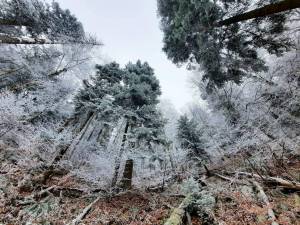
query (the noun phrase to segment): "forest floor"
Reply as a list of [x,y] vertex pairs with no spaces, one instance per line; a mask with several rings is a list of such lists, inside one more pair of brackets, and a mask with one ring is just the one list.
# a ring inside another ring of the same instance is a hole
[[[178,190],[179,183],[177,182],[169,186],[162,192],[132,189],[132,190],[116,193],[103,192],[103,190],[91,189],[92,185],[69,175],[67,171],[61,172],[53,170],[51,176],[46,177],[44,172],[37,170],[29,172],[17,165],[15,161],[5,157],[0,160],[0,224],[66,224],[129,225],[155,225],[164,224],[176,207],[180,205],[184,197]],[[190,225],[207,224],[237,225],[241,224],[254,225],[263,225],[272,224],[272,220],[267,216],[270,209],[274,212],[276,224],[289,225],[300,225],[300,202],[299,191],[291,190],[272,185],[262,185],[270,204],[268,205],[258,197],[257,192],[249,179],[233,179],[225,180],[229,177],[223,177],[209,176],[204,181],[201,177],[201,182],[205,183],[200,193],[204,195],[209,194],[213,200],[213,205],[208,211],[206,207],[189,210],[192,219],[183,219],[182,223]],[[288,168],[295,174],[300,174],[300,163],[298,159]],[[92,206],[78,222],[73,222],[91,202],[95,202]],[[206,212],[199,213],[199,209]]]

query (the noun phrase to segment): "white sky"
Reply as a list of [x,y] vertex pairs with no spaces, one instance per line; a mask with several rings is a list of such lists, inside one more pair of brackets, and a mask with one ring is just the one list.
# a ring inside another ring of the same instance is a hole
[[188,82],[188,72],[184,68],[178,68],[168,60],[166,56],[162,51],[163,42],[162,44],[163,34],[159,27],[159,21],[157,14],[156,0],[64,0],[57,0],[60,4],[62,8],[68,8],[83,24],[86,31],[97,36],[104,44],[102,54],[123,65],[130,61],[134,62],[140,59],[147,62],[155,69],[155,73],[160,81],[163,93],[162,98],[170,99],[177,109],[181,109],[187,103],[192,101],[193,97]]

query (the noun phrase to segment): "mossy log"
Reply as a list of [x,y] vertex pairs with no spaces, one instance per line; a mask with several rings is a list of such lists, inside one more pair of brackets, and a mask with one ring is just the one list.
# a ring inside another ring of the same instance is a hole
[[165,225],[182,225],[185,215],[186,208],[191,204],[193,200],[193,196],[190,194],[185,197],[185,198],[179,206],[179,207],[174,209],[169,218],[164,224]]

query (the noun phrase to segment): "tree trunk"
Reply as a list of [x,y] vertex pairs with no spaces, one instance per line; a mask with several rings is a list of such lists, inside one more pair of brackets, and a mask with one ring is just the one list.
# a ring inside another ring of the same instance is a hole
[[116,159],[114,171],[114,175],[112,181],[112,185],[110,186],[115,187],[117,182],[120,166],[121,160],[121,158],[123,153],[125,149],[125,144],[127,139],[127,135],[129,128],[129,124],[127,120],[126,123],[124,133],[122,138],[122,142],[120,150],[118,155]]
[[107,146],[108,141],[110,136],[109,137],[110,133],[110,129],[109,125],[108,125],[104,123],[103,126],[103,127],[98,133],[96,140],[101,146]]
[[217,26],[226,26],[239,22],[252,19],[261,17],[265,17],[273,14],[282,12],[298,8],[300,8],[300,1],[298,0],[285,0],[280,2],[268,5],[261,8],[256,9],[239,15],[231,17],[217,23]]
[[76,126],[75,131],[77,133],[81,132],[84,128],[86,124],[90,118],[92,116],[93,112],[88,112],[86,117],[83,122],[83,123],[79,120],[81,119],[77,119],[80,117],[77,116],[76,124],[80,125],[78,127],[78,129]]
[[97,118],[97,115],[94,113],[92,113],[92,114],[88,120],[87,121],[84,127],[78,136],[75,140],[75,144],[74,144],[69,152],[70,157],[71,156],[75,150],[78,144],[79,146],[80,142],[82,142],[84,138],[88,132],[89,129],[92,122],[93,121]]
[[96,115],[97,114],[93,113],[92,114],[88,120],[87,121],[83,129],[82,128],[82,132],[79,139],[78,143],[82,141],[84,137],[87,132],[89,127],[90,127],[91,122],[95,119]]
[[[96,124],[90,133],[87,139],[87,141],[90,141],[95,131],[98,127],[97,125],[100,125],[98,124],[100,123]],[[101,130],[102,130],[102,129],[101,128]]]
[[126,162],[125,167],[123,174],[123,177],[120,184],[120,188],[124,189],[122,190],[127,190],[131,189],[132,185],[133,166],[133,161],[132,159],[128,159]]
[[95,113],[91,113],[85,122],[84,126],[82,127],[80,132],[76,137],[71,144],[66,147],[64,147],[60,148],[58,153],[53,160],[51,164],[52,165],[60,161],[67,153],[68,153],[70,157],[74,151],[76,147],[80,142],[84,136],[91,122],[94,118],[96,116]]

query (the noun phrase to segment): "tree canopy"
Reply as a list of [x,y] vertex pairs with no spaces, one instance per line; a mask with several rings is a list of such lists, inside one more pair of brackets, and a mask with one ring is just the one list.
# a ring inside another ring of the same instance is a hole
[[121,118],[125,118],[130,126],[132,135],[138,140],[148,141],[149,146],[152,141],[157,142],[161,142],[162,129],[164,124],[161,116],[157,109],[158,98],[161,93],[160,89],[159,82],[155,76],[152,68],[146,63],[142,63],[138,60],[136,64],[128,63],[123,69],[116,63],[112,63],[105,65],[97,65],[96,67],[97,71],[96,76],[92,78],[91,83],[86,84],[84,88],[78,94],[75,99],[76,105],[76,111],[79,116],[83,113],[92,112],[96,112],[103,121],[116,121]]
[[1,43],[12,44],[50,44],[57,43],[61,44],[70,43],[84,43],[97,44],[97,41],[90,37],[86,34],[81,23],[77,19],[69,10],[63,10],[55,0],[50,5],[40,0],[4,0],[0,4],[1,9],[0,12],[0,39]]
[[202,0],[198,1],[188,0],[158,0],[158,11],[161,21],[161,28],[164,33],[164,45],[163,49],[171,60],[177,64],[187,63],[190,65],[200,65],[204,74],[203,79],[208,81],[208,90],[214,87],[222,87],[226,81],[232,81],[239,84],[244,76],[250,76],[255,73],[268,70],[264,61],[259,54],[259,49],[265,49],[268,53],[280,56],[283,52],[288,51],[292,44],[290,39],[281,35],[286,29],[287,14],[276,14],[266,17],[261,17],[241,23],[234,23],[225,27],[221,27],[217,25],[218,22],[230,17],[246,11],[252,7],[260,7],[275,1],[258,1],[254,6],[248,1],[232,1],[222,0],[218,1]]

